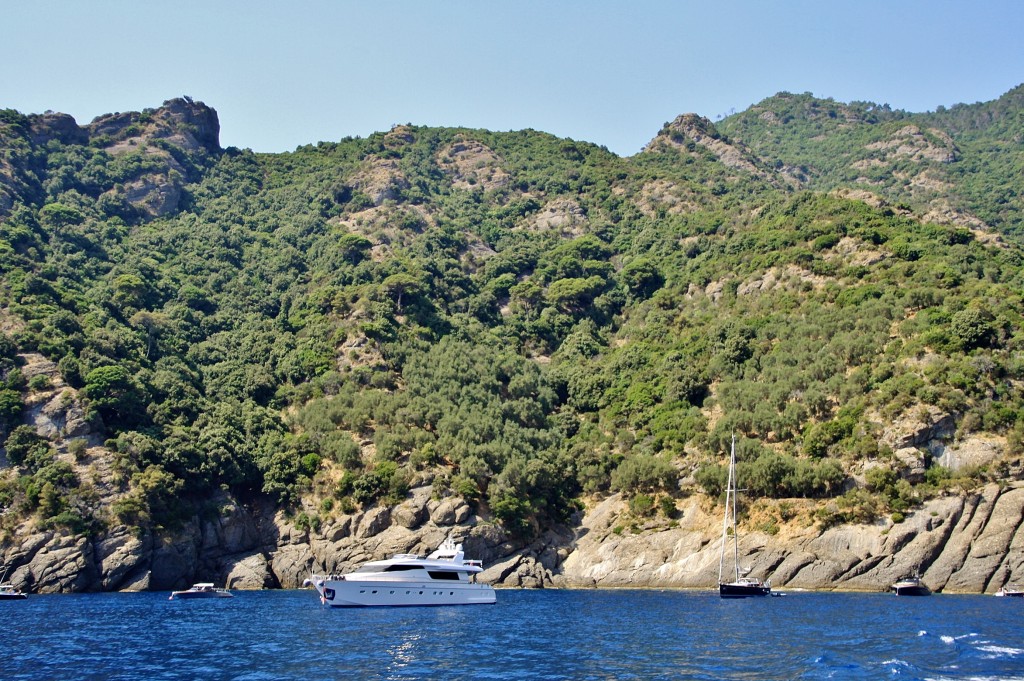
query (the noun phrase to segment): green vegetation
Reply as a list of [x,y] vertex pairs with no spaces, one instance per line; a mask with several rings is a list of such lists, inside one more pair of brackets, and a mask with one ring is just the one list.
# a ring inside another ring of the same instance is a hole
[[[1019,455],[1024,428],[1020,224],[1020,89],[997,102],[920,115],[783,93],[704,131],[759,156],[748,168],[731,167],[670,124],[652,150],[624,160],[599,147],[536,133],[412,127],[275,154],[178,146],[164,138],[143,139],[136,151],[95,135],[88,145],[32,136],[33,117],[0,111],[0,432],[11,468],[0,481],[6,523],[27,517],[85,532],[107,521],[172,526],[202,510],[215,490],[245,501],[264,495],[296,511],[301,528],[315,530],[328,515],[404,499],[413,485],[432,480],[435,495],[459,494],[512,532],[527,536],[570,516],[582,495],[623,492],[634,516],[674,516],[680,480],[689,477],[713,496],[724,487],[722,457],[732,433],[742,434],[740,473],[752,496],[822,498],[821,523],[896,517],[954,478],[909,482],[885,440],[887,424],[933,412],[953,417],[959,437],[979,431],[1004,437]],[[56,386],[47,376],[24,379],[21,359],[32,352],[51,360],[113,460],[121,495],[112,508],[103,508],[91,483],[70,464],[89,458],[83,443],[61,447],[22,423],[27,400]],[[961,214],[981,217],[1004,240],[983,239],[963,223],[938,224],[921,218],[940,198]],[[157,212],[126,189],[148,181],[181,195],[175,207]],[[907,138],[928,153],[899,156],[885,142]],[[149,120],[136,116],[117,141],[140,136]],[[844,493],[848,481],[870,461],[866,485]],[[868,188],[884,202],[831,191]]]

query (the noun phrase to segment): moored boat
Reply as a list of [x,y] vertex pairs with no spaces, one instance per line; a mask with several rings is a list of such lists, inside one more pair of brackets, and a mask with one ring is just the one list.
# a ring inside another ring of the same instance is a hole
[[[764,596],[771,595],[771,582],[740,575],[737,526],[736,497],[737,493],[735,447],[735,436],[733,436],[731,447],[724,520],[723,521],[722,549],[719,572],[719,594],[721,598],[740,598]],[[723,581],[723,572],[725,561],[725,555],[728,544],[728,534],[731,521],[734,571],[734,579],[730,582]]]
[[480,561],[465,559],[462,544],[456,544],[450,536],[436,550],[426,557],[410,554],[396,554],[391,558],[366,563],[353,572],[341,575],[313,575],[305,581],[305,585],[312,585],[320,595],[321,603],[335,607],[402,606],[424,606],[493,604],[497,601],[492,585],[475,582],[475,576],[483,570]]
[[22,600],[27,598],[27,594],[21,591],[9,583],[2,583],[0,586],[0,600]]
[[891,590],[897,595],[904,596],[926,596],[931,594],[931,590],[923,582],[919,574],[915,574],[904,577],[891,586]]
[[995,593],[995,596],[1002,597],[1009,597],[1024,598],[1024,589],[1014,584],[1008,584],[1003,586],[1000,590]]
[[173,591],[169,599],[171,600],[180,599],[221,598],[231,598],[232,594],[227,589],[217,588],[211,583],[198,583],[186,590]]
[[0,579],[0,600],[22,600],[27,598],[27,594],[26,594],[15,587],[12,583],[5,581],[9,570],[8,568]]

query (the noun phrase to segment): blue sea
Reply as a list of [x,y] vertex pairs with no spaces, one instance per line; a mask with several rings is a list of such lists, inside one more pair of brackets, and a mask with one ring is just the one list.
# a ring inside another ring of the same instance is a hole
[[380,609],[327,609],[313,591],[236,592],[233,599],[170,602],[167,593],[34,595],[23,601],[0,603],[0,679],[236,680],[240,681],[366,679],[1015,679],[1024,681],[1024,599],[943,595],[915,598],[888,595],[792,592],[781,598],[722,600],[713,592],[641,590],[500,590],[495,606]]

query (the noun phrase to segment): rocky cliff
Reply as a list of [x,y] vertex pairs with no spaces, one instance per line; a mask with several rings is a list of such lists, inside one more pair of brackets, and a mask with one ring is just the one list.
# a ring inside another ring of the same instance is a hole
[[[460,498],[432,499],[429,487],[420,487],[403,504],[340,516],[315,529],[300,529],[292,519],[267,506],[245,508],[223,498],[220,518],[192,520],[174,532],[141,532],[122,526],[93,538],[25,528],[9,541],[2,558],[15,585],[37,592],[120,590],[168,590],[206,579],[236,589],[297,588],[310,571],[342,573],[364,562],[398,553],[428,553],[450,533],[465,542],[468,555],[485,560],[484,581],[507,587],[607,587],[710,588],[716,583],[721,545],[719,507],[703,496],[692,496],[679,505],[675,521],[634,525],[624,500],[618,494],[604,499],[577,518],[577,523],[524,546],[475,514]],[[1007,583],[1024,581],[1024,483],[1007,486],[989,485],[976,492],[934,498],[896,524],[888,520],[869,525],[842,525],[824,529],[794,521],[773,532],[741,528],[741,566],[753,575],[771,579],[776,588],[881,591],[903,575],[919,570],[931,589],[956,593],[992,593]]]
[[[934,498],[896,524],[886,520],[870,525],[843,525],[821,530],[817,527],[790,524],[776,534],[740,531],[741,566],[755,576],[772,579],[773,586],[798,589],[884,590],[903,575],[919,570],[930,588],[947,592],[992,593],[1008,582],[1024,580],[1024,535],[1020,531],[1024,515],[1024,484],[1003,487],[993,484],[975,493]],[[620,587],[631,586],[696,588],[712,586],[717,578],[721,551],[720,520],[708,511],[707,500],[691,498],[680,511],[678,527],[624,532],[616,524],[623,511],[623,500],[611,496],[588,513],[577,530],[572,552],[549,576],[554,585]]]

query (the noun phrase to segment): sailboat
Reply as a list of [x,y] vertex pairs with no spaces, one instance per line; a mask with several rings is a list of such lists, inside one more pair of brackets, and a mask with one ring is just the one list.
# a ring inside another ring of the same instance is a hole
[[[732,440],[723,526],[722,549],[719,571],[719,594],[721,598],[742,598],[758,596],[769,596],[771,592],[771,583],[740,575],[738,547],[738,537],[736,525],[736,502],[737,490],[736,477],[735,434]],[[728,545],[728,533],[731,521],[734,570],[734,581],[726,582],[723,576],[726,552]]]

